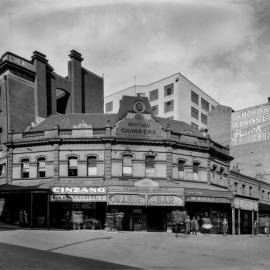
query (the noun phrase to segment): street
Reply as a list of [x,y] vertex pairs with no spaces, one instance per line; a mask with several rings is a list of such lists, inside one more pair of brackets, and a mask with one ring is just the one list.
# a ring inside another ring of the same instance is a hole
[[256,236],[191,235],[179,235],[177,239],[173,233],[127,232],[112,232],[84,230],[80,231],[26,230],[0,230],[0,269],[96,269],[201,269],[216,269],[220,270],[227,269],[234,270],[238,269],[253,270],[270,269],[270,238],[262,235]]

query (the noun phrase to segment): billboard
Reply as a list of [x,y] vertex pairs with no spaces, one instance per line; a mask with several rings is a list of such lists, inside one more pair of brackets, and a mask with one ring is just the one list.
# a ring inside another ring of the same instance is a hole
[[270,138],[270,104],[269,103],[262,105],[253,107],[232,113],[231,136],[231,146],[233,146],[262,141],[269,140]]

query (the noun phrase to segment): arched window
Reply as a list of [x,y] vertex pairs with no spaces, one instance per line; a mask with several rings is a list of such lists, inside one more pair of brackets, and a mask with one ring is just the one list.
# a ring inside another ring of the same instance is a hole
[[29,178],[29,159],[24,159],[22,160],[21,161],[21,178]]
[[238,191],[238,183],[236,181],[234,184],[234,192],[237,193]]
[[97,157],[95,156],[91,156],[87,157],[87,170],[88,176],[96,176],[97,174]]
[[183,179],[184,177],[184,169],[185,161],[183,160],[179,160],[178,163],[178,179]]
[[78,158],[76,157],[69,157],[68,162],[68,176],[78,176]]
[[198,162],[193,162],[193,172],[194,180],[199,180],[199,167],[200,163]]
[[222,167],[220,167],[220,179],[221,179],[224,173],[224,168]]
[[40,157],[42,158],[38,158],[37,161],[37,176],[40,177],[45,177],[46,175],[46,165],[45,163],[46,161],[44,157]]
[[146,177],[153,177],[155,172],[155,157],[151,155],[149,155],[145,157],[145,173]]
[[249,188],[249,196],[253,196],[253,187],[251,185]]
[[122,158],[122,172],[123,176],[132,176],[132,156],[130,155],[123,155]]

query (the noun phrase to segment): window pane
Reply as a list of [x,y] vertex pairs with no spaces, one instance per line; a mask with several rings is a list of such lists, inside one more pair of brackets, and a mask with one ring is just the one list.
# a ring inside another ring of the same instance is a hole
[[77,167],[77,158],[70,158],[69,161],[69,166],[70,168]]
[[146,168],[146,177],[153,177],[154,175],[154,168]]
[[184,166],[185,162],[181,160],[178,162],[178,171],[184,171]]
[[171,84],[164,87],[164,96],[168,96],[173,94],[174,92],[174,84]]
[[123,166],[126,167],[131,167],[132,165],[132,156],[126,155],[124,156],[123,157]]
[[97,167],[88,167],[88,176],[96,176],[97,174]]
[[174,102],[172,99],[171,101],[165,102],[164,105],[164,111],[165,113],[171,111],[175,110],[174,109]]
[[152,101],[159,99],[158,98],[158,89],[151,91],[149,95],[149,100]]
[[132,167],[123,167],[123,175],[132,175]]
[[209,102],[208,102],[202,98],[201,101],[201,106],[204,110],[209,111]]
[[193,173],[198,173],[199,169],[199,163],[193,163]]
[[206,126],[207,124],[207,120],[208,120],[206,115],[202,113],[201,114],[201,122],[205,124]]
[[105,106],[106,108],[105,107],[106,111],[107,112],[113,111],[113,102],[108,102],[108,104],[107,102]]
[[191,116],[196,119],[198,120],[199,116],[199,111],[196,109],[192,107],[191,108]]
[[191,98],[192,102],[198,105],[199,103],[199,95],[193,91],[191,91]]
[[87,159],[88,167],[96,167],[96,162],[97,158],[95,157],[88,157]]
[[152,156],[146,156],[145,160],[145,164],[146,168],[154,168],[154,159],[156,159]]

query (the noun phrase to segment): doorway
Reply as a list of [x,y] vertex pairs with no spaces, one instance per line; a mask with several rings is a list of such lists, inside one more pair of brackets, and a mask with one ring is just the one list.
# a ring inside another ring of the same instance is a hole
[[147,230],[150,231],[165,231],[166,229],[166,211],[164,208],[160,207],[148,207],[147,210]]

